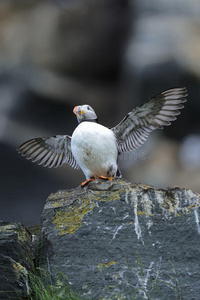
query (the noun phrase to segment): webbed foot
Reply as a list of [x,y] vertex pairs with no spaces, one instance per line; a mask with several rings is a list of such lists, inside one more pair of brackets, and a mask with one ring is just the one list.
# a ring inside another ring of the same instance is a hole
[[98,177],[99,179],[110,180],[112,181],[113,179],[113,177],[109,177],[102,176]]
[[94,178],[90,178],[92,179],[87,179],[87,180],[81,183],[81,185],[82,187],[86,185],[87,184],[89,183],[87,182],[94,181],[96,179]]

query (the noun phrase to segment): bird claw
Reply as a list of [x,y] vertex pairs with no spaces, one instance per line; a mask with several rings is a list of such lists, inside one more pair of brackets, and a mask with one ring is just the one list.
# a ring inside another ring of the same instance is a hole
[[[81,185],[82,187],[89,183],[90,181],[94,181],[96,179],[94,178],[90,178],[92,179],[87,179],[87,180],[81,183]],[[113,178],[114,177],[109,177],[102,176],[98,177],[98,179],[111,180],[112,182]]]
[[94,181],[96,179],[94,178],[90,179],[88,179],[85,181],[81,183],[81,185],[82,187],[89,183],[90,181]]
[[114,177],[109,177],[102,176],[98,177],[98,179],[111,180],[112,182],[113,178]]
[[98,176],[98,179],[102,179],[107,180],[108,178],[104,176],[100,176],[99,178]]

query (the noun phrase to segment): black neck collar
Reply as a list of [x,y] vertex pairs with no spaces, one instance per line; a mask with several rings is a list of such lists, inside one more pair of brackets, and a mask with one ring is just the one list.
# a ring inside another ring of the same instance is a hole
[[82,120],[78,123],[87,122],[91,122],[98,123],[98,119],[97,118],[95,119],[90,119]]

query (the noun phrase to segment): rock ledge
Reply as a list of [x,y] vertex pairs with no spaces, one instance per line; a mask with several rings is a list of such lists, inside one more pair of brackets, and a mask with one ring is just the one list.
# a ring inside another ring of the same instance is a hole
[[42,216],[42,232],[43,236],[42,257],[42,264],[51,270],[54,282],[58,273],[62,272],[68,277],[73,289],[87,299],[130,299],[131,295],[137,295],[137,299],[148,299],[148,294],[152,297],[163,297],[169,299],[175,299],[176,294],[180,295],[181,299],[198,299],[199,295],[200,266],[199,261],[200,253],[199,240],[200,242],[199,214],[200,198],[198,194],[183,188],[156,189],[152,186],[140,184],[131,184],[119,178],[113,181],[95,180],[83,188],[79,187],[72,190],[60,191],[48,197]]

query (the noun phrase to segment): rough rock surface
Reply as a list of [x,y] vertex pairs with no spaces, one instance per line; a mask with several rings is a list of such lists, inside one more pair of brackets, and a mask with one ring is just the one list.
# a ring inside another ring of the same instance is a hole
[[42,255],[43,266],[47,266],[55,281],[59,272],[63,272],[67,276],[72,288],[86,299],[132,299],[171,299],[199,299],[200,289],[199,285],[200,279],[200,246],[199,208],[200,200],[199,195],[183,188],[156,189],[151,186],[139,184],[131,184],[123,180],[118,179],[113,181],[96,180],[83,187],[79,187],[72,190],[59,191],[48,198],[42,216],[42,232],[43,236]]
[[33,270],[33,262],[34,256],[33,252],[31,248],[32,242],[32,238],[30,232],[26,228],[26,227],[18,223],[2,222],[0,220],[0,299],[20,299],[26,296],[30,291],[28,280],[28,271]]

